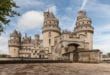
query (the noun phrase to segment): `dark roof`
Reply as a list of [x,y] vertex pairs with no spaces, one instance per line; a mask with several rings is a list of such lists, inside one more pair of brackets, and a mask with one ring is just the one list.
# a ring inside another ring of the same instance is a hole
[[17,32],[19,31],[15,30],[10,34],[10,37],[19,37],[21,34]]

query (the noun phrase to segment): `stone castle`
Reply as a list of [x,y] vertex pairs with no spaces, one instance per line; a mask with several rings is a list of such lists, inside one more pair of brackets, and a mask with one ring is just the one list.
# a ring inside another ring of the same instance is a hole
[[96,49],[93,49],[93,37],[94,29],[91,24],[92,23],[91,19],[87,17],[86,12],[82,10],[80,10],[77,15],[76,25],[75,26],[73,32],[67,31],[68,30],[61,31],[61,28],[59,26],[59,21],[52,12],[44,12],[44,24],[42,28],[42,33],[43,39],[40,39],[39,35],[37,34],[33,37],[35,38],[28,37],[25,33],[25,37],[22,37],[21,33],[15,30],[15,31],[10,34],[9,45],[9,51],[10,57],[14,57],[31,58],[43,59],[60,60],[66,60],[76,62],[100,62],[101,60],[101,54],[100,50]]

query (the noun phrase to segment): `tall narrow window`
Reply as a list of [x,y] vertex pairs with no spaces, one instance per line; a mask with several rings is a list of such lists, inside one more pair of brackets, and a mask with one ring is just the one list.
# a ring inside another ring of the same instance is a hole
[[51,32],[50,33],[49,31],[48,36],[51,37]]
[[51,39],[49,39],[49,46],[51,43]]

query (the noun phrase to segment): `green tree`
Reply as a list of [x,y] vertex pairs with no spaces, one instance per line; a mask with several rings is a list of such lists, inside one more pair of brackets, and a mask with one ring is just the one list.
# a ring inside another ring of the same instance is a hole
[[4,27],[9,24],[10,20],[9,17],[19,16],[20,14],[15,11],[14,9],[17,8],[18,8],[18,7],[14,1],[12,0],[0,0],[0,33],[4,31]]

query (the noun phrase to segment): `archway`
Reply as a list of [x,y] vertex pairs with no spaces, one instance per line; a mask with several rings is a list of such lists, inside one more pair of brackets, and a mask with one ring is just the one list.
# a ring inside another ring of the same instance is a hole
[[74,51],[78,49],[79,44],[75,43],[71,43],[69,44],[68,45],[68,51]]
[[68,50],[70,58],[70,61],[77,62],[78,62],[79,57],[78,52],[78,48],[79,44],[75,43],[70,43],[72,44],[68,44]]
[[39,52],[39,57],[40,59],[44,59],[45,57],[45,52],[43,50]]

